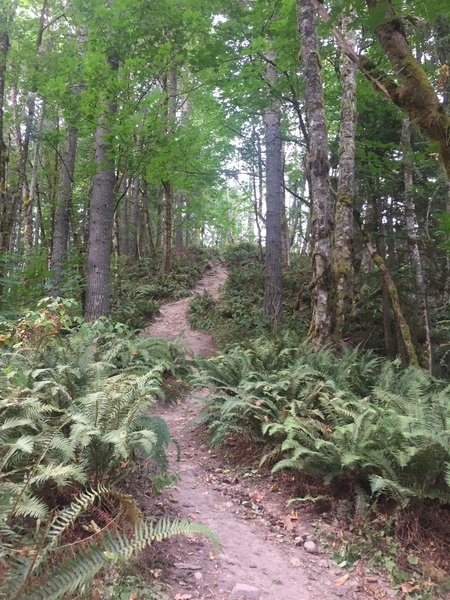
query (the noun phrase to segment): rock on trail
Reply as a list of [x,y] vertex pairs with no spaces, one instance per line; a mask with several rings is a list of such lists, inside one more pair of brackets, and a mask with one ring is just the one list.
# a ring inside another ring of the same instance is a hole
[[[301,544],[297,545],[269,525],[269,521],[259,516],[264,507],[245,508],[253,502],[243,502],[239,495],[234,496],[230,491],[231,483],[239,477],[221,464],[221,451],[212,451],[197,435],[195,420],[199,411],[199,397],[208,395],[208,390],[202,390],[175,406],[159,405],[156,413],[166,421],[172,434],[180,445],[180,458],[178,462],[175,449],[169,453],[170,471],[178,474],[180,478],[174,485],[166,487],[156,501],[147,498],[148,510],[154,516],[155,511],[196,520],[210,527],[219,538],[222,548],[218,555],[208,540],[182,536],[163,543],[150,555],[144,554],[141,564],[168,586],[173,598],[177,600],[188,600],[192,598],[223,600],[326,600],[336,598],[353,599],[374,598],[357,590],[357,579],[350,577],[343,586],[335,584],[340,571],[330,569],[319,547],[318,554],[308,554]],[[189,298],[163,305],[157,320],[144,330],[147,335],[157,335],[184,345],[189,352],[204,356],[214,354],[212,338],[208,333],[190,330],[186,316]],[[217,298],[226,279],[226,269],[222,263],[214,261],[194,290],[200,294],[205,289]],[[225,482],[218,485],[217,472],[228,472]]]

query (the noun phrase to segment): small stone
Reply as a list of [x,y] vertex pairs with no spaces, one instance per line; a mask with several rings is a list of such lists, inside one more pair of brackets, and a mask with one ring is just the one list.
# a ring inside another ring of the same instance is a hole
[[202,572],[198,571],[194,573],[194,579],[197,581],[201,581],[203,578]]
[[259,600],[260,597],[258,588],[253,587],[246,584],[238,583],[233,587],[231,594],[231,599],[238,600]]
[[306,552],[313,554],[317,554],[318,552],[318,548],[317,544],[313,541],[311,540],[307,540],[303,545],[304,548]]
[[321,559],[318,564],[319,564],[320,567],[325,568],[329,568],[329,563],[327,559]]

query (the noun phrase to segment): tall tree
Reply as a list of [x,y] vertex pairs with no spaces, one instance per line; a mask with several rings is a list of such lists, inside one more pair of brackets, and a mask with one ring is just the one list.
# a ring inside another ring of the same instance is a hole
[[327,131],[325,119],[320,57],[316,30],[315,13],[309,0],[298,0],[298,24],[300,37],[305,93],[306,119],[309,139],[309,168],[311,183],[312,211],[312,254],[313,280],[311,285],[312,299],[312,318],[309,336],[314,347],[319,348],[330,342],[331,332],[331,298],[332,252],[331,240],[332,228],[332,202],[329,178],[329,164]]
[[[265,289],[264,306],[266,315],[270,321],[273,329],[277,328],[280,322],[282,314],[282,283],[281,266],[282,258],[281,235],[282,172],[282,152],[280,122],[280,102],[274,95],[264,113],[266,157],[266,246],[265,269]],[[275,85],[278,77],[277,71],[274,63],[276,56],[274,51],[270,50],[266,52],[267,61],[266,77],[271,89]]]
[[411,262],[415,272],[418,331],[417,338],[420,345],[420,360],[422,367],[430,371],[432,370],[432,357],[430,331],[428,315],[428,306],[426,284],[423,270],[421,253],[419,247],[419,233],[413,194],[414,176],[414,166],[411,142],[411,122],[404,118],[402,127],[401,142],[401,147],[403,155],[404,189],[405,213],[405,219]]
[[[162,258],[160,272],[167,273],[171,269],[172,246],[173,216],[174,192],[173,182],[167,176],[162,181],[164,197],[163,219]],[[165,94],[166,114],[166,132],[167,136],[173,135],[176,122],[177,100],[177,66],[174,60],[165,74],[164,79],[163,93]]]
[[[86,274],[86,301],[84,311],[85,319],[89,321],[95,320],[102,316],[108,316],[110,309],[110,265],[115,203],[115,170],[114,147],[111,130],[117,109],[116,99],[110,96],[104,102],[103,109],[100,114],[95,137],[95,156],[96,172],[93,180],[89,219],[89,227]],[[108,64],[113,77],[117,74],[119,63],[118,56],[111,50],[108,59]]]
[[[355,191],[355,142],[357,115],[356,110],[356,65],[348,56],[344,54],[340,73],[342,95],[341,96],[341,112],[339,142],[339,171],[335,210],[335,225],[333,243],[333,260],[335,307],[333,339],[338,343],[342,338],[345,324],[351,303],[350,297],[351,281],[353,269],[352,263],[353,259],[353,210]],[[345,34],[347,43],[353,47],[355,42],[355,34],[350,28],[350,18],[345,14],[342,19],[342,27]]]

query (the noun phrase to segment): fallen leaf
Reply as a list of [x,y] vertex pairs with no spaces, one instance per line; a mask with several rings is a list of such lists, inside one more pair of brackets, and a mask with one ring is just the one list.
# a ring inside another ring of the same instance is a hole
[[262,501],[264,497],[264,494],[261,493],[256,490],[254,490],[249,496],[253,502],[258,503]]
[[336,580],[335,583],[336,586],[342,586],[349,578],[350,574],[348,573],[344,575]]
[[139,600],[139,596],[138,593],[131,593],[129,597],[129,600]]
[[195,520],[194,521],[198,519],[198,516],[194,514],[189,514],[188,516],[191,520]]
[[402,592],[406,593],[410,593],[414,591],[419,589],[419,586],[408,582],[404,582],[406,583],[402,583],[400,587],[401,587]]
[[298,511],[293,510],[290,514],[289,516],[291,520],[298,520],[299,518]]

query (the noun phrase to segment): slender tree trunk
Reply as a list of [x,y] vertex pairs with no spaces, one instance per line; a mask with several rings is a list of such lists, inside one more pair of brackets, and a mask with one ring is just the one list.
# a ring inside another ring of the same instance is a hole
[[397,288],[383,259],[374,246],[368,231],[363,227],[359,213],[354,210],[354,216],[358,223],[362,231],[367,249],[371,258],[380,272],[389,295],[390,302],[399,328],[406,355],[407,364],[419,365],[412,338],[409,326],[403,314],[400,303]]
[[129,263],[132,265],[136,264],[138,257],[138,242],[139,220],[139,177],[134,177],[129,203],[129,236],[128,253]]
[[125,259],[128,259],[129,249],[129,242],[130,230],[129,232],[128,206],[129,200],[127,188],[127,183],[125,175],[123,175],[117,194],[120,201],[119,208],[116,212],[117,216],[117,236],[118,242],[117,247],[119,256]]
[[[265,269],[265,294],[264,303],[265,313],[271,323],[272,328],[276,329],[280,323],[282,314],[282,285],[281,262],[281,196],[282,182],[280,120],[280,102],[274,98],[270,106],[265,109],[266,178],[266,246]],[[273,51],[267,52],[268,63],[266,69],[266,76],[271,87],[276,83],[278,76],[274,63],[275,55]]]
[[0,208],[0,246],[4,251],[6,243],[2,240],[5,233],[4,229],[6,226],[5,220],[7,204],[6,198],[7,190],[7,179],[6,175],[7,171],[8,149],[4,139],[4,111],[5,89],[5,79],[7,63],[7,59],[10,43],[9,44],[8,21],[9,21],[3,13],[0,13],[2,20],[2,25],[0,25]]
[[[333,266],[335,289],[335,308],[333,337],[335,342],[341,342],[351,305],[351,285],[353,274],[353,208],[355,192],[354,174],[355,170],[355,143],[357,116],[356,109],[356,65],[344,54],[341,75],[341,115],[339,141],[339,174],[335,208],[335,224],[333,254]],[[343,27],[348,43],[353,47],[355,43],[355,33],[348,28],[348,17],[343,17]]]
[[[95,148],[95,162],[97,170],[93,180],[91,204],[89,218],[89,233],[87,259],[86,298],[84,316],[87,321],[93,321],[102,316],[108,316],[110,309],[110,264],[115,204],[115,162],[113,156],[113,144],[110,133],[110,129],[117,107],[114,100],[106,100],[105,109],[100,116],[96,131]],[[109,62],[112,72],[116,73],[118,69],[118,57],[110,57]]]
[[155,255],[156,251],[152,229],[148,203],[149,203],[148,184],[146,180],[144,180],[143,189],[143,211],[146,233],[147,244],[148,254],[151,258]]
[[51,278],[51,296],[58,296],[62,295],[61,284],[64,274],[64,263],[67,258],[69,241],[70,221],[72,194],[77,146],[77,127],[69,124],[66,130],[63,152],[60,162],[59,171],[59,181],[57,189],[57,195],[54,220],[51,255],[50,268],[52,273]]
[[175,251],[178,256],[182,255],[184,250],[183,229],[183,209],[185,202],[184,193],[180,190],[178,190],[176,196],[176,205],[177,211],[175,221]]
[[263,252],[262,233],[262,224],[265,225],[265,220],[262,213],[263,209],[263,194],[264,174],[262,152],[261,141],[257,131],[253,128],[252,132],[255,140],[257,164],[257,178],[253,177],[254,185],[254,197],[255,219],[258,235],[258,241],[259,255],[262,262],[264,254]]
[[[161,273],[168,273],[171,267],[172,249],[172,236],[173,222],[172,224],[174,198],[173,183],[169,180],[162,181],[164,196],[163,221],[163,233]],[[166,129],[167,135],[172,134],[176,123],[176,107],[177,85],[177,67],[174,63],[166,77],[165,91],[166,95]]]
[[[382,288],[383,310],[383,324],[384,340],[386,355],[393,360],[397,355],[402,354],[406,360],[404,348],[401,340],[401,336],[397,334],[399,328],[394,317],[388,289],[383,280]],[[387,251],[386,248],[386,225],[383,221],[383,217],[381,207],[382,201],[377,195],[369,206],[367,212],[366,222],[371,224],[369,231],[376,233],[376,246],[385,263]],[[362,273],[369,274],[372,258],[366,245],[363,245],[365,250],[362,263]],[[375,190],[378,185],[374,185]]]
[[281,180],[280,201],[281,234],[281,267],[283,272],[289,267],[289,252],[290,248],[289,243],[289,234],[286,210],[286,197],[284,181],[284,151],[282,146]]
[[419,248],[418,227],[412,189],[413,191],[413,172],[414,168],[411,143],[411,123],[408,119],[404,119],[402,125],[401,146],[403,154],[404,181],[405,191],[405,218],[411,262],[415,270],[417,307],[418,329],[418,341],[420,345],[420,358],[421,366],[431,372],[432,370],[432,353],[429,324],[428,315],[428,306],[426,286],[422,265],[422,260]]
[[24,233],[25,249],[29,254],[33,247],[33,210],[37,184],[38,165],[39,161],[40,143],[44,121],[44,109],[42,109],[42,113],[40,117],[39,125],[36,123],[37,134],[34,146],[32,164],[32,169],[29,189],[24,199],[23,207],[24,215]]
[[332,202],[329,178],[329,164],[327,134],[325,119],[319,50],[315,26],[315,15],[309,0],[298,0],[298,17],[304,78],[306,112],[309,140],[309,169],[311,181],[312,209],[312,254],[313,280],[311,285],[312,299],[312,317],[309,338],[315,348],[319,349],[331,341],[331,304],[330,291],[332,270],[331,263],[331,235],[332,225],[331,212]]

